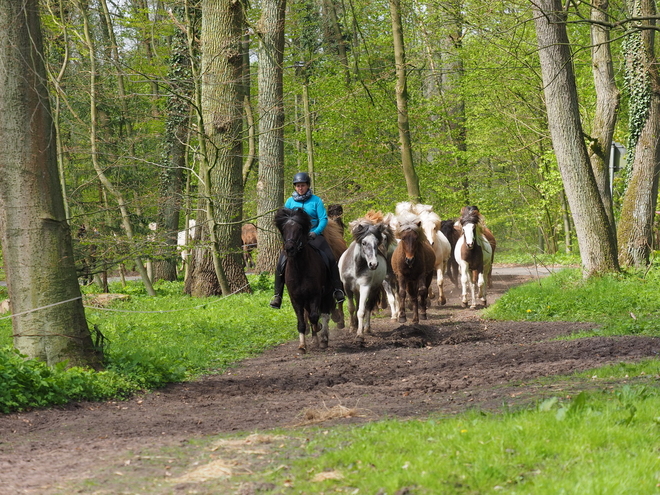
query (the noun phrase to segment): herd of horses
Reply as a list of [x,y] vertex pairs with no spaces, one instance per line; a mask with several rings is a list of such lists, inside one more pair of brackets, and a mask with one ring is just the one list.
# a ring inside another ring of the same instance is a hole
[[[492,262],[496,244],[495,238],[485,225],[483,217],[476,207],[464,207],[458,220],[441,220],[429,205],[402,202],[397,204],[395,213],[370,212],[349,224],[352,241],[347,245],[343,238],[341,218],[329,222],[324,234],[336,257],[347,300],[351,330],[355,332],[357,341],[363,343],[365,334],[370,332],[372,312],[380,305],[391,309],[391,318],[403,323],[407,321],[406,308],[411,307],[413,324],[425,319],[429,300],[436,297],[432,285],[434,274],[436,278],[438,305],[445,305],[444,283],[445,275],[461,286],[462,307],[468,307],[468,292],[471,296],[470,307],[476,308],[478,299],[487,306],[487,288],[491,283]],[[343,328],[343,308],[334,301],[329,269],[323,258],[307,241],[312,221],[302,209],[281,208],[276,213],[274,222],[282,236],[287,259],[285,282],[297,319],[300,352],[307,352],[306,333],[311,330],[312,342],[320,348],[328,346],[328,325],[331,317]]]

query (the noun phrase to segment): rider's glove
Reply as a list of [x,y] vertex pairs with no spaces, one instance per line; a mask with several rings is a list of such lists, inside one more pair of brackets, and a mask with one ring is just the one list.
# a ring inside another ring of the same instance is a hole
[[311,231],[310,231],[308,235],[309,240],[312,241],[315,239],[316,239],[317,235],[315,232]]

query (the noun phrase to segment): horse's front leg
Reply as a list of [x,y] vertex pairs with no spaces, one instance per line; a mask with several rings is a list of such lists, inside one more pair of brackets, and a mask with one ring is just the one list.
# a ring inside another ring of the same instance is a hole
[[437,270],[436,275],[436,279],[439,295],[438,300],[439,306],[446,305],[446,298],[444,290],[444,273],[446,268],[446,264],[442,264]]
[[471,275],[472,275],[470,282],[471,296],[471,302],[470,309],[476,309],[476,302],[478,298],[478,292],[480,289],[478,285],[479,277],[479,271],[473,270]]
[[398,310],[398,320],[400,323],[404,323],[407,321],[406,316],[406,311],[405,307],[407,291],[406,283],[399,279],[399,289],[397,293],[398,297],[397,296]]
[[329,328],[330,314],[321,314],[319,322],[319,334],[320,340],[319,345],[320,349],[325,349],[328,347],[329,339]]
[[470,278],[469,277],[469,269],[466,264],[461,264],[459,268],[460,270],[461,294],[461,304],[464,309],[468,306],[468,290]]
[[484,307],[487,307],[487,297],[486,293],[487,289],[486,290],[487,286],[486,278],[483,273],[479,273],[478,280],[478,289],[479,297],[484,305]]
[[297,320],[297,326],[299,337],[299,345],[298,350],[302,353],[306,353],[307,349],[306,344],[306,340],[305,335],[307,327],[306,319],[306,314],[305,309],[294,304],[294,309],[296,314]]
[[354,299],[356,295],[351,289],[345,288],[346,299],[347,301],[349,314],[350,326],[350,331],[358,331],[358,320],[356,312],[356,305]]
[[386,294],[388,304],[390,309],[391,315],[391,319],[394,320],[398,317],[399,307],[395,289],[388,279],[383,281],[383,288]]
[[370,323],[366,309],[366,304],[368,297],[370,288],[366,285],[360,287],[359,294],[356,295],[358,305],[357,310],[357,321],[358,323],[356,340],[361,344],[364,342],[364,334],[370,332]]
[[315,346],[319,347],[319,328],[320,308],[318,303],[315,302],[310,305],[309,320],[311,331],[312,342]]
[[419,318],[422,320],[427,320],[427,304],[428,290],[429,290],[428,286],[424,280],[421,280],[418,285],[418,296],[417,298],[419,302],[418,306],[419,308]]
[[419,293],[418,282],[414,282],[409,284],[408,293],[412,306],[412,314],[413,312],[412,323],[414,324],[419,323]]

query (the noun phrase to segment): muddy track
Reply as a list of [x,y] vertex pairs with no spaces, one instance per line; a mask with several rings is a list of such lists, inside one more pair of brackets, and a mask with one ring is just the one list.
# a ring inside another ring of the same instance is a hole
[[[292,341],[272,349],[258,357],[243,361],[223,375],[206,376],[194,382],[172,385],[154,393],[120,402],[70,404],[66,407],[0,416],[0,493],[25,494],[49,494],[69,479],[84,479],[92,469],[119,461],[128,454],[180,443],[192,438],[232,431],[252,431],[280,427],[295,427],[304,421],[304,411],[313,408],[331,408],[340,404],[359,413],[333,422],[362,422],[391,417],[408,418],[437,413],[453,414],[472,407],[499,409],[504,402],[517,405],[560,392],[558,386],[541,386],[537,379],[623,361],[635,361],[660,354],[660,339],[640,337],[606,338],[600,337],[571,341],[552,340],[593,325],[569,323],[496,322],[480,320],[476,311],[460,308],[457,290],[451,290],[445,307],[438,308],[435,301],[427,320],[418,325],[402,325],[389,319],[385,310],[373,323],[373,332],[360,347],[348,330],[332,329],[328,351],[311,350],[307,355],[299,355],[292,321]],[[492,302],[509,288],[537,276],[533,271],[498,269],[488,298]]]

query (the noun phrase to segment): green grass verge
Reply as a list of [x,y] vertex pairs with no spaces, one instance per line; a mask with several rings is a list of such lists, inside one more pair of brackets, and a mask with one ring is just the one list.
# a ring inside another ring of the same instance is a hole
[[[105,338],[106,370],[100,373],[76,368],[66,370],[64,366],[49,368],[42,363],[24,359],[11,349],[12,339],[11,319],[0,320],[0,381],[3,385],[0,395],[0,413],[64,403],[73,400],[100,400],[112,397],[125,397],[137,391],[153,389],[172,382],[188,380],[202,373],[220,372],[237,362],[296,336],[293,312],[287,301],[279,312],[267,307],[272,291],[272,279],[255,277],[250,279],[255,293],[202,299],[188,297],[182,293],[182,282],[156,283],[157,297],[147,296],[140,282],[129,282],[125,288],[118,283],[111,284],[111,292],[131,294],[130,300],[113,304],[112,311],[87,308],[86,313],[90,328],[98,328]],[[92,285],[86,292],[94,290]]]
[[308,439],[304,455],[296,458],[285,472],[279,471],[268,477],[274,485],[291,487],[281,493],[454,494],[514,493],[519,494],[621,494],[659,493],[660,471],[657,440],[660,429],[660,397],[657,389],[644,386],[628,387],[612,392],[589,394],[582,393],[572,400],[549,399],[531,409],[496,415],[472,411],[453,418],[439,418],[416,421],[384,421],[353,428],[343,427],[306,432]]
[[512,288],[482,313],[484,317],[498,320],[533,321],[569,321],[594,322],[598,328],[573,336],[572,338],[597,335],[637,335],[660,336],[660,274],[657,269],[646,272],[631,271],[619,274],[611,274],[584,280],[579,269],[567,268],[539,281]]

